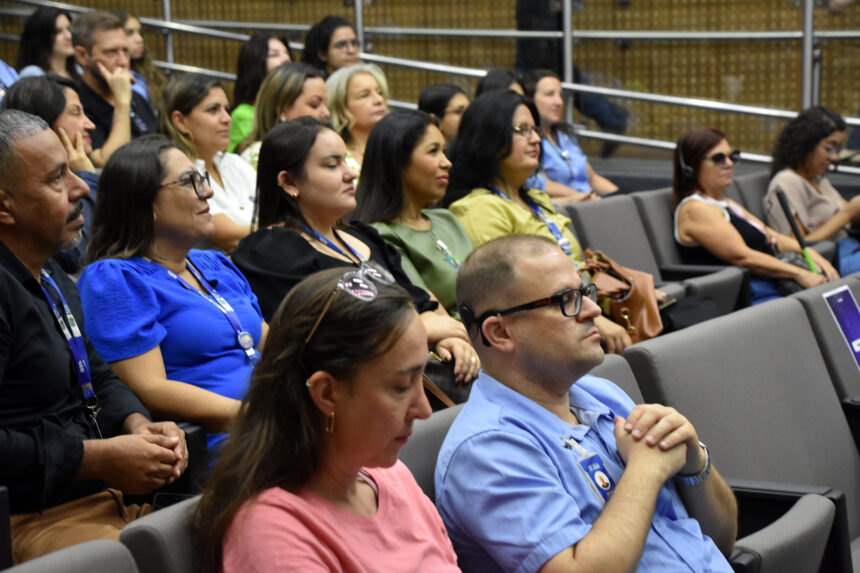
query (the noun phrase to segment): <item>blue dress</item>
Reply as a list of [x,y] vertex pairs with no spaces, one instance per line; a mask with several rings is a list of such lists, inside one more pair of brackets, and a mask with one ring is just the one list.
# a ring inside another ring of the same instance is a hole
[[[104,360],[111,362],[139,356],[160,345],[167,378],[194,385],[226,397],[241,400],[246,394],[252,368],[246,355],[238,343],[235,331],[223,313],[202,293],[185,287],[157,263],[138,257],[125,259],[105,259],[93,263],[86,268],[78,283],[89,337]],[[187,257],[214,288],[234,309],[243,328],[252,334],[256,345],[261,335],[262,316],[255,296],[243,275],[224,255],[213,251],[192,250]],[[226,434],[208,434],[210,452],[225,438]]]

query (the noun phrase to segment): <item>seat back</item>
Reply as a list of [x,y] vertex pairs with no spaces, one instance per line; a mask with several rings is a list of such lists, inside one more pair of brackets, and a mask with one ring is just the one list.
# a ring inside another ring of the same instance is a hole
[[787,298],[749,308],[631,346],[624,351],[646,400],[672,405],[691,421],[702,440],[709,445],[716,464],[722,474],[733,479],[778,481],[799,484],[827,486],[843,491],[847,500],[849,529],[852,540],[860,534],[860,462],[847,421],[828,375],[826,366],[800,301]]
[[130,550],[141,573],[192,573],[196,571],[191,528],[191,516],[201,496],[192,498],[149,514],[132,522],[123,529],[119,540]]
[[580,240],[583,246],[602,251],[623,265],[650,273],[655,277],[655,281],[659,282],[661,277],[659,266],[650,246],[646,232],[632,198],[626,195],[615,197],[611,197],[598,201],[591,201],[568,205],[563,208],[571,219],[574,232]]
[[434,473],[438,454],[447,432],[464,405],[460,404],[456,406],[434,412],[430,417],[424,420],[416,420],[413,424],[413,431],[407,443],[399,452],[399,458],[409,469],[424,492],[435,503]]
[[103,539],[86,542],[68,547],[24,563],[7,570],[7,573],[90,573],[99,572],[122,573],[137,573],[138,569],[130,552],[124,545],[116,541]]
[[621,388],[635,403],[639,404],[644,402],[641,392],[629,364],[622,356],[613,354],[607,354],[602,363],[597,366],[590,371],[592,375],[609,380]]
[[665,188],[658,190],[631,194],[639,214],[641,223],[644,228],[654,256],[659,266],[677,265],[682,263],[680,248],[675,241],[673,233],[674,225],[672,188]]
[[842,399],[860,396],[860,368],[840,328],[823,297],[824,294],[845,285],[849,287],[856,301],[860,302],[860,276],[852,275],[835,282],[831,282],[791,295],[801,302],[817,339],[831,378],[839,395]]
[[764,197],[767,191],[770,178],[769,171],[763,170],[756,172],[736,177],[733,185],[729,189],[735,191],[731,194],[727,191],[726,195],[734,199],[744,206],[748,211],[759,219],[764,220],[764,211],[762,203]]

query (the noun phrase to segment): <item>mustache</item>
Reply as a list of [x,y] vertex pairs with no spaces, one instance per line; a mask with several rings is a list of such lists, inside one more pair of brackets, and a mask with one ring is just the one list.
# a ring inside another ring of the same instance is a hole
[[75,209],[68,215],[66,223],[69,223],[75,219],[81,214],[83,210],[83,206],[81,202],[77,202]]

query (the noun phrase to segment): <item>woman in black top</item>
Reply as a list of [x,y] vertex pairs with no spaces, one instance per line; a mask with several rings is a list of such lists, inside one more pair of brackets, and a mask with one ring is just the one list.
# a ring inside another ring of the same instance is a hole
[[803,288],[817,285],[839,276],[831,264],[814,250],[810,252],[820,274],[778,259],[771,252],[800,252],[800,246],[794,238],[776,232],[735,202],[722,196],[733,180],[733,164],[738,158],[738,152],[732,150],[724,134],[710,127],[690,131],[679,140],[674,158],[675,172],[673,190],[675,202],[674,232],[676,241],[680,244],[685,261],[698,264],[731,264],[749,268],[754,273],[750,284],[753,305],[782,295],[771,279],[787,279],[796,281]]
[[320,270],[353,265],[392,276],[395,281],[409,292],[426,328],[428,343],[445,360],[455,360],[455,374],[459,380],[470,380],[477,375],[479,363],[462,324],[449,316],[427,292],[413,285],[400,266],[400,256],[394,248],[385,243],[373,228],[363,224],[343,225],[341,219],[355,208],[355,173],[345,162],[346,149],[342,139],[326,124],[314,118],[304,117],[277,125],[265,138],[261,148],[258,168],[257,231],[243,239],[233,254],[233,260],[246,276],[258,298],[264,317],[271,317],[286,294],[305,277]]

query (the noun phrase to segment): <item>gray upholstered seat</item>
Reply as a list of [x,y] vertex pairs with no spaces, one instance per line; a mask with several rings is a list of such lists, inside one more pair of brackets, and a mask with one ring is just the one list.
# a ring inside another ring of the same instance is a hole
[[569,205],[564,208],[572,221],[573,230],[584,246],[601,250],[623,265],[653,274],[657,287],[673,298],[681,298],[686,294],[694,294],[711,297],[723,313],[731,312],[735,308],[743,282],[743,274],[739,269],[728,268],[681,282],[664,281],[663,272],[653,251],[645,228],[631,196],[620,196],[600,200]]
[[196,571],[194,557],[190,519],[191,514],[199,500],[200,495],[190,499],[154,512],[132,522],[123,529],[119,540],[129,548],[141,573],[192,573]]
[[622,356],[611,354],[607,354],[603,362],[590,371],[592,375],[609,380],[621,388],[634,402],[638,404],[644,401],[633,373],[628,363]]
[[27,562],[7,570],[10,573],[138,573],[138,569],[130,552],[124,545],[116,541],[108,540],[95,540],[69,547]]
[[413,424],[413,431],[408,442],[399,452],[399,458],[410,470],[424,493],[435,503],[435,497],[434,474],[437,457],[443,441],[452,423],[462,409],[464,404],[459,405],[435,412],[425,420],[415,420]]
[[[715,463],[723,475],[736,480],[760,480],[802,485],[790,486],[791,490],[822,492],[838,503],[834,531],[854,541],[860,534],[860,460],[822,355],[801,303],[789,297],[742,310],[689,328],[626,348],[624,355],[632,367],[645,399],[672,405],[689,418],[711,450]],[[849,548],[844,544],[833,546],[826,555],[828,570],[848,570]]]

